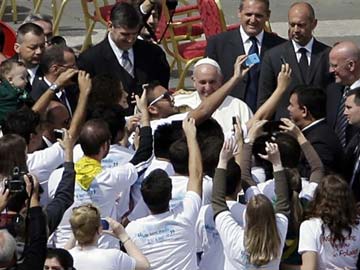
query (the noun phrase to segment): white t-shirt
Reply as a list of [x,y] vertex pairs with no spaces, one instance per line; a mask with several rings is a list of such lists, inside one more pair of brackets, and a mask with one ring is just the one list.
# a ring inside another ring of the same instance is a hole
[[81,248],[78,245],[69,251],[72,256],[74,260],[74,267],[78,270],[87,270],[91,269],[112,270],[127,269],[131,270],[135,269],[136,263],[135,259],[130,257],[125,253],[117,249],[101,249],[94,246],[87,247]]
[[[116,219],[117,215],[116,206],[115,202],[121,192],[127,189],[136,181],[138,176],[136,167],[130,163],[126,163],[128,164],[104,170],[94,178],[88,190],[84,190],[75,182],[74,203],[65,213],[60,224],[55,232],[52,240],[56,247],[63,247],[68,240],[71,234],[71,228],[69,223],[69,219],[72,213],[72,208],[88,203],[93,203],[100,209],[102,217],[107,217],[109,216]],[[60,180],[59,175],[61,175],[63,168],[54,171],[49,180],[49,197],[54,199],[55,192]],[[118,242],[108,235],[105,235],[99,238],[100,247],[118,247]]]
[[232,269],[236,270],[259,269],[269,269],[267,270],[279,269],[280,260],[286,236],[288,224],[288,220],[286,216],[282,214],[276,214],[276,221],[280,239],[281,241],[280,247],[278,251],[280,255],[275,259],[271,261],[267,264],[259,267],[249,264],[248,259],[247,253],[244,246],[244,233],[245,235],[244,227],[242,227],[236,222],[232,216],[230,211],[224,211],[217,215],[215,221],[217,231],[218,231],[224,247],[224,251],[226,256],[224,269],[228,270]]
[[[47,205],[49,201],[48,194],[48,180],[52,172],[61,165],[63,164],[64,160],[64,150],[58,142],[42,150],[35,151],[35,152],[27,154],[27,159],[26,161],[29,172],[35,175],[44,191],[41,197],[41,205]],[[61,180],[61,174],[60,177]]]
[[350,236],[345,232],[346,237],[347,236],[343,246],[333,247],[330,243],[330,233],[329,229],[325,227],[324,237],[322,234],[322,227],[323,221],[319,218],[313,218],[309,220],[303,221],[300,227],[300,235],[298,252],[301,254],[307,251],[312,251],[317,253],[318,263],[317,269],[321,270],[326,269],[357,269],[356,265],[360,249],[360,224],[352,228],[352,232]]
[[188,112],[184,112],[186,113],[178,113],[170,116],[166,118],[164,118],[153,120],[150,123],[153,135],[156,130],[158,126],[166,124],[171,124],[172,121],[183,121],[186,117],[188,114]]
[[[206,205],[201,207],[197,221],[196,225],[197,247],[197,252],[202,252],[201,259],[199,265],[199,270],[206,270],[210,269],[215,270],[224,270],[224,262],[225,260],[223,246],[219,234],[216,229],[215,226],[213,210],[211,205]],[[243,217],[246,209],[246,205],[241,204],[234,201],[226,201],[227,205],[230,209],[231,213],[235,220],[240,226],[244,226],[243,221]]]
[[[245,124],[253,115],[251,110],[246,103],[239,99],[231,96],[227,96],[219,107],[215,111],[211,116],[219,123],[223,130],[225,134],[229,133],[233,129],[232,120],[232,116],[239,116],[242,124]],[[200,97],[197,91],[192,92],[194,93],[188,94],[180,94],[174,96],[175,106],[179,107],[180,106],[186,105],[193,109],[195,109],[200,105],[201,101]]]
[[[183,201],[187,192],[187,185],[190,177],[186,176],[175,175],[170,177],[172,181],[172,197],[169,204],[170,208],[170,210],[173,209],[179,204]],[[211,202],[212,190],[212,178],[206,176],[203,178],[202,187],[203,191],[202,192],[202,205],[210,204]]]
[[183,201],[183,204],[171,211],[155,215],[151,215],[131,222],[125,229],[136,245],[149,260],[152,270],[197,270],[196,254],[195,231],[195,225],[201,205],[201,198],[196,192],[188,191]]

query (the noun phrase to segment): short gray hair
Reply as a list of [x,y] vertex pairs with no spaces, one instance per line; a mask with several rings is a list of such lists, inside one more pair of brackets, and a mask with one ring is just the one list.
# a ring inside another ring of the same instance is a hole
[[16,242],[13,236],[5,229],[1,229],[0,232],[0,264],[3,265],[10,262],[13,258],[16,251]]
[[35,13],[31,13],[24,19],[23,24],[31,22],[42,21],[44,21],[52,25],[53,25],[52,18],[51,16],[45,14]]

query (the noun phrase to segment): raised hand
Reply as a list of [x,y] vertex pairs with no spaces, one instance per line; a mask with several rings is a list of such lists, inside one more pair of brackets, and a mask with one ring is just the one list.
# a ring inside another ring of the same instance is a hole
[[92,84],[91,77],[90,79],[90,74],[89,74],[84,71],[79,70],[78,73],[78,81],[80,93],[89,94],[91,90]]
[[291,81],[291,75],[292,71],[289,65],[289,64],[285,63],[287,64],[282,64],[281,69],[279,73],[277,78],[277,82],[278,88],[279,88],[285,91],[289,85]]
[[228,161],[237,154],[238,149],[238,145],[235,138],[234,137],[230,137],[224,141],[223,146],[219,155],[219,159],[218,168],[226,169]]
[[244,77],[251,67],[244,67],[243,63],[244,64],[247,58],[247,55],[242,55],[238,56],[235,62],[234,67],[234,72],[233,77],[240,80]]
[[261,158],[267,160],[273,164],[273,168],[274,167],[282,166],[280,153],[278,147],[278,146],[276,143],[266,142],[266,145],[265,150],[267,154],[266,155],[260,154],[258,154]]
[[185,118],[182,123],[182,127],[187,138],[196,138],[196,132],[195,119],[193,118]]
[[250,139],[250,143],[253,143],[256,139],[257,138],[263,134],[263,127],[267,120],[259,120],[261,121],[257,121],[253,124],[248,133],[248,138]]
[[295,138],[299,143],[300,144],[307,140],[297,125],[287,118],[281,118],[281,120],[283,124],[279,126],[281,130]]

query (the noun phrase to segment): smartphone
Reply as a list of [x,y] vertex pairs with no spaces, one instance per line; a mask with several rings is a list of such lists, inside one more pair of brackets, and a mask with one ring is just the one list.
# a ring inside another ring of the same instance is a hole
[[64,131],[60,129],[55,129],[53,130],[55,138],[58,139],[63,139],[64,135]]
[[281,56],[280,59],[283,65],[284,64],[285,66],[286,62],[283,56]]
[[246,62],[245,60],[245,65],[248,66],[249,66],[260,63],[260,59],[256,53],[255,53],[248,55]]
[[110,226],[108,221],[105,219],[101,219],[101,225],[103,230],[109,230]]

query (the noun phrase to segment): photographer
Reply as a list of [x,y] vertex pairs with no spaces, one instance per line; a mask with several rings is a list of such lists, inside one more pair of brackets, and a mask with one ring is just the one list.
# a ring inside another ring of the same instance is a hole
[[[45,217],[39,203],[39,184],[35,176],[24,175],[24,180],[26,184],[26,193],[28,197],[28,203],[29,207],[28,214],[28,231],[26,232],[29,237],[29,245],[26,245],[23,254],[23,261],[18,263],[17,261],[16,248],[16,244],[15,240],[7,230],[0,230],[0,269],[21,269],[42,270],[46,255],[46,244],[47,240],[46,233],[46,224]],[[5,190],[0,199],[2,208],[4,206],[3,202],[7,201],[9,192],[9,190]]]

